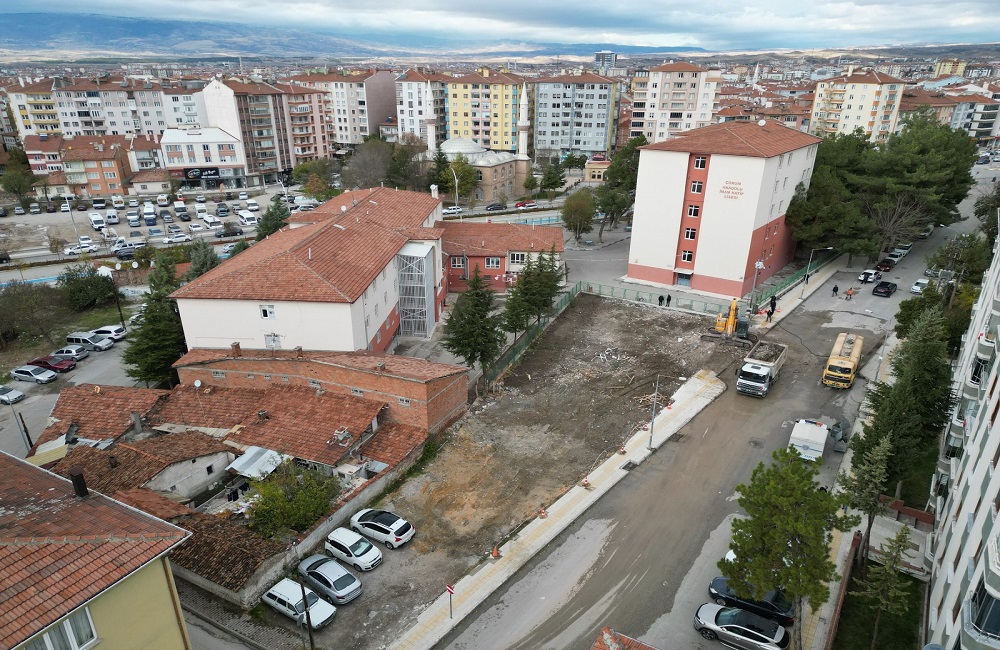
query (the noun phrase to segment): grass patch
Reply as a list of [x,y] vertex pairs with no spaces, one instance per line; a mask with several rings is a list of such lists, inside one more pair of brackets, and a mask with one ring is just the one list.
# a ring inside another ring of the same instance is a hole
[[266,607],[262,602],[258,602],[256,605],[247,611],[250,618],[260,624],[273,627],[273,625],[268,621],[266,613]]
[[[861,587],[856,580],[857,572],[853,572],[850,580],[849,591],[844,602],[832,650],[857,650],[871,647],[872,637],[875,615],[871,600],[854,596],[849,592],[856,591]],[[879,626],[877,647],[881,650],[912,650],[917,647],[918,635],[921,622],[921,609],[924,584],[915,578],[907,576],[910,596],[908,612],[900,616],[894,616],[883,612]]]
[[930,494],[930,486],[932,477],[936,468],[938,457],[938,449],[936,445],[929,446],[915,460],[908,468],[903,477],[903,483],[901,497],[905,505],[922,510],[926,507]]

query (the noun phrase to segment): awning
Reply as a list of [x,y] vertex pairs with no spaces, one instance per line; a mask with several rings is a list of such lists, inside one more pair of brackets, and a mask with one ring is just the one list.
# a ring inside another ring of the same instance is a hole
[[240,475],[248,478],[257,479],[266,477],[285,460],[291,457],[272,450],[255,446],[251,446],[239,457],[227,466],[227,470],[231,469]]

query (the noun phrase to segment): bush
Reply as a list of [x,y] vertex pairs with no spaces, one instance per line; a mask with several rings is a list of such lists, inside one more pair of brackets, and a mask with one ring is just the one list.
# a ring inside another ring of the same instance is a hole
[[338,477],[329,477],[317,471],[298,466],[293,460],[287,460],[265,479],[251,482],[255,498],[247,513],[250,520],[250,527],[263,537],[271,537],[289,529],[300,532],[305,531],[330,509],[331,504],[342,490]]
[[115,300],[116,289],[113,282],[110,278],[99,275],[95,267],[88,264],[79,264],[68,268],[57,278],[57,286],[62,289],[68,305],[75,311],[82,311],[97,306],[110,303]]

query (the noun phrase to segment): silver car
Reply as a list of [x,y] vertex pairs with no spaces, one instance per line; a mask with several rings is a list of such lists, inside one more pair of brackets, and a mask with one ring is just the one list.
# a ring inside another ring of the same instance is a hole
[[723,606],[713,603],[706,603],[699,607],[694,617],[694,628],[707,640],[718,640],[726,646],[740,650],[782,650],[789,646],[790,636],[784,628],[776,622],[737,608]]
[[57,377],[56,373],[38,366],[26,365],[14,369],[10,374],[15,380],[34,382],[39,384],[48,383],[54,381]]
[[322,555],[317,554],[306,558],[299,563],[298,570],[301,576],[318,592],[336,605],[340,605],[350,602],[362,594],[362,585],[359,579],[342,567],[335,559]]
[[10,405],[20,401],[25,398],[24,393],[4,385],[0,385],[0,403],[2,403]]
[[55,356],[64,359],[70,359],[75,361],[79,361],[88,357],[89,355],[89,351],[81,345],[77,345],[68,345],[52,352],[50,356]]

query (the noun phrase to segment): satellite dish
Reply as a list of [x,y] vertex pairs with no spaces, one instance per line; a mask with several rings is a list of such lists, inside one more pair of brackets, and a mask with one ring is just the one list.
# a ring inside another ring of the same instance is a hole
[[763,127],[767,124],[766,120],[762,119],[758,122],[759,127],[760,126]]
[[195,380],[194,385],[196,388],[200,388],[203,384],[201,380]]

